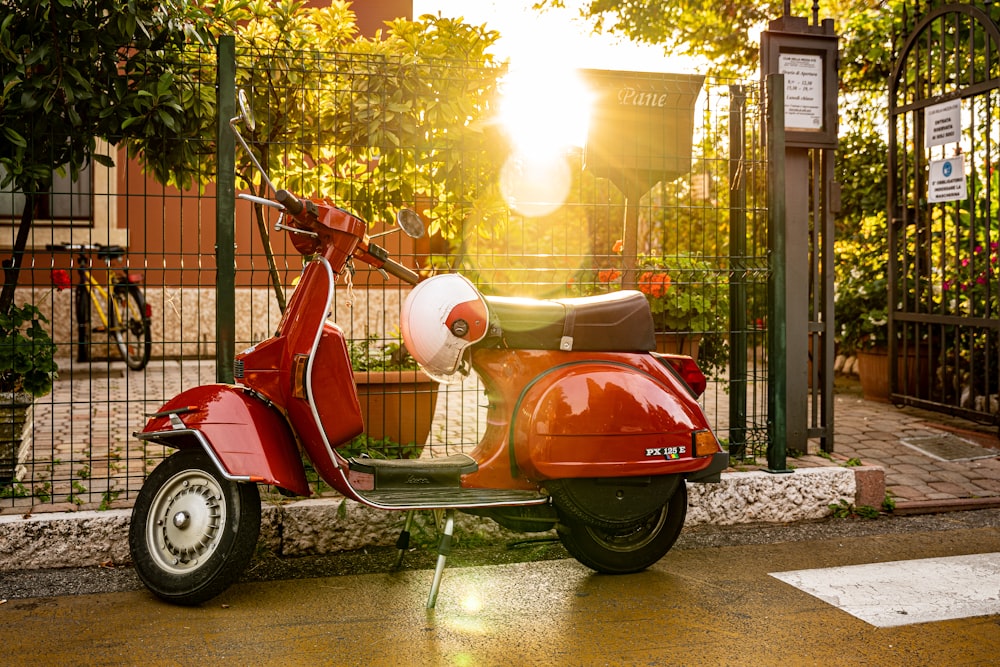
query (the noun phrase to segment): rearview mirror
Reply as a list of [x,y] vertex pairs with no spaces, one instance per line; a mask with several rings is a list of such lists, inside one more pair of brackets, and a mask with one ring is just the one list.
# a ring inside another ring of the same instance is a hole
[[410,209],[403,208],[399,210],[396,217],[397,225],[409,236],[413,238],[420,238],[424,236],[425,228],[422,218],[418,213]]
[[238,92],[237,98],[240,115],[245,125],[250,132],[254,132],[256,125],[255,118],[245,90],[241,88]]

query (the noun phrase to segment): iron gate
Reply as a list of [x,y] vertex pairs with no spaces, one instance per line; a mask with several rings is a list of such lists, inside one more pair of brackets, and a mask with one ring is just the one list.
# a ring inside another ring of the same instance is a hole
[[1000,422],[1000,284],[997,264],[1000,241],[1000,171],[993,167],[1000,154],[1000,31],[990,12],[968,4],[942,4],[921,15],[903,42],[890,81],[888,178],[889,254],[888,363],[892,402],[932,409],[982,421]]

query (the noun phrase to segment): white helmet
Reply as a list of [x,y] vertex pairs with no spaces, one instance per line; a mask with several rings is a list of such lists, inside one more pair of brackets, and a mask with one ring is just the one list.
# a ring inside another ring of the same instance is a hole
[[442,274],[430,278],[416,285],[407,297],[403,305],[401,319],[401,334],[407,350],[428,373],[443,379],[455,373],[459,368],[466,349],[486,336],[489,324],[489,312],[484,298],[468,279],[458,274]]

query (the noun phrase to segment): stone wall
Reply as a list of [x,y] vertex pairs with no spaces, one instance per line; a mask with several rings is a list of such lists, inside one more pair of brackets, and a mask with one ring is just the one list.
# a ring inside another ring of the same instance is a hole
[[[719,484],[689,484],[689,507],[686,525],[710,524],[779,523],[818,519],[832,514],[831,506],[844,502],[856,505],[866,504],[858,494],[862,487],[855,479],[882,470],[877,468],[845,468],[832,466],[797,470],[789,475],[758,472],[724,473]],[[0,516],[0,571],[61,567],[87,566],[129,562],[127,539],[130,510],[120,509],[101,512],[87,511],[20,516],[10,515]],[[342,498],[328,498],[277,504],[264,503],[260,546],[285,557],[326,554],[372,546],[389,546],[395,543],[403,517],[402,513],[376,510]],[[513,534],[488,520],[459,513],[456,523],[456,536],[474,534],[480,540],[509,540]],[[870,492],[873,497],[884,497],[884,485]]]
[[[213,288],[186,288],[162,286],[143,286],[144,294],[153,312],[152,323],[152,358],[172,358],[215,357],[217,291]],[[349,338],[361,339],[371,335],[392,337],[398,329],[400,308],[406,292],[398,289],[355,289],[354,307],[348,302],[347,290],[338,289],[334,320],[343,328]],[[235,294],[237,351],[271,336],[277,327],[281,314],[272,291],[266,288],[239,288]],[[57,291],[51,288],[18,291],[18,302],[33,301],[49,320],[53,339],[60,347],[59,357],[73,356],[72,346],[76,341],[73,290]],[[92,358],[97,359],[118,358],[117,349],[105,334],[95,334],[92,340]]]

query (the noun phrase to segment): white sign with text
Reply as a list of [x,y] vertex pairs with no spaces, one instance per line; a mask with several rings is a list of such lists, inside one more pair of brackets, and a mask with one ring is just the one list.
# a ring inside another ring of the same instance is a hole
[[961,119],[961,101],[957,99],[928,107],[924,110],[924,140],[927,147],[939,146],[960,141],[962,128]]
[[822,130],[823,122],[823,58],[817,55],[783,53],[779,55],[778,71],[784,75],[785,126],[786,130],[796,130],[817,131]]
[[967,184],[965,176],[964,158],[960,157],[932,161],[928,164],[930,170],[928,192],[928,202],[933,203],[962,200],[967,199]]

